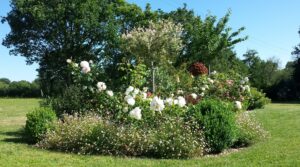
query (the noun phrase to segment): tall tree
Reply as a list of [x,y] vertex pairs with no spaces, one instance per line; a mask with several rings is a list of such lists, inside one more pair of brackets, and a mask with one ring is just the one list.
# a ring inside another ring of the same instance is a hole
[[190,64],[196,61],[201,61],[208,65],[210,64],[215,70],[220,63],[218,59],[223,58],[228,60],[235,54],[232,52],[229,54],[232,49],[234,45],[247,39],[247,37],[238,37],[244,29],[244,26],[236,31],[232,31],[232,29],[227,26],[230,15],[230,11],[223,17],[219,21],[215,16],[209,15],[202,19],[198,16],[196,16],[192,10],[188,10],[186,4],[183,7],[169,13],[166,13],[165,16],[174,19],[175,23],[179,23],[183,25],[184,30],[183,35],[183,43],[185,47],[182,50],[180,58],[177,64],[186,63]]
[[36,62],[41,66],[38,70],[42,88],[48,93],[59,92],[66,86],[72,83],[67,70],[66,59],[70,58],[74,61],[91,60],[105,68],[118,61],[120,56],[119,41],[120,33],[135,26],[136,22],[147,17],[152,17],[151,12],[147,11],[144,13],[140,8],[135,5],[129,4],[122,0],[114,1],[116,0],[50,0],[12,0],[11,3],[12,10],[2,20],[2,22],[8,22],[11,28],[11,32],[6,37],[3,42],[4,46],[11,48],[10,53],[13,55],[17,55],[25,57],[28,64]]

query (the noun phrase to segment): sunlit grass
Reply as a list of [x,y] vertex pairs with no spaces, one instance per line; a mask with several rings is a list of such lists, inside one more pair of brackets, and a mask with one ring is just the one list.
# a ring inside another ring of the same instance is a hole
[[264,109],[254,111],[258,119],[269,133],[271,137],[265,141],[256,144],[252,146],[230,154],[226,155],[211,157],[198,158],[187,160],[164,160],[150,159],[130,158],[107,156],[87,156],[54,152],[40,149],[25,143],[20,136],[20,131],[25,124],[26,119],[25,114],[38,106],[39,99],[0,99],[0,166],[76,166],[167,166],[248,166],[300,166],[300,104],[273,104],[269,105]]

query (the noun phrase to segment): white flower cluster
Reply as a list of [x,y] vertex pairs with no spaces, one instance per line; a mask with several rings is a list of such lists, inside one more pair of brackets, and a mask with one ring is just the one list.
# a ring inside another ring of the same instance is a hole
[[97,86],[99,92],[106,90],[106,88],[107,88],[105,83],[103,82],[99,82],[98,81]]
[[155,111],[159,111],[160,112],[165,108],[164,101],[159,98],[156,96],[152,99],[152,100],[150,104],[150,109]]
[[246,84],[249,82],[249,78],[247,77],[246,77],[240,81],[242,91],[245,92],[245,91],[250,92],[250,86]]

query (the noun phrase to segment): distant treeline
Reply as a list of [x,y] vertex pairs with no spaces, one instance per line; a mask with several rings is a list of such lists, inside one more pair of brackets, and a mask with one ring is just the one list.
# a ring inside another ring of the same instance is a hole
[[25,80],[19,81],[10,81],[9,79],[5,78],[0,78],[0,97],[41,97],[41,93],[39,84],[38,80],[34,80],[33,82],[23,81]]

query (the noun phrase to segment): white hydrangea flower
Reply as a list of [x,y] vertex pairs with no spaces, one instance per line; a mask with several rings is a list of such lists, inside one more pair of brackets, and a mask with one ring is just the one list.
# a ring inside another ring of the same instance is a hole
[[239,101],[235,101],[235,107],[239,110],[243,109],[242,108],[242,103]]
[[171,106],[172,104],[173,106],[174,99],[172,98],[168,98],[166,99],[165,100],[165,104],[167,104]]
[[203,96],[205,95],[203,91],[200,95],[201,97],[205,97]]
[[217,71],[214,71],[210,73],[213,75],[217,74]]
[[244,80],[245,82],[249,82],[249,78],[247,77],[245,77]]
[[150,104],[150,109],[152,110],[161,112],[165,107],[163,100],[162,100],[156,96],[152,99],[152,100]]
[[178,99],[178,104],[180,107],[184,107],[186,105],[186,101],[184,97],[180,96],[176,99]]
[[72,63],[72,60],[71,59],[67,59],[66,61],[68,64]]
[[126,89],[125,94],[128,95],[130,95],[128,94],[134,90],[134,87],[130,86]]
[[105,83],[103,82],[98,82],[97,85],[98,90],[101,91],[106,90],[106,88],[107,88]]
[[132,106],[135,104],[135,100],[132,96],[128,95],[126,96],[124,97],[126,98],[124,98],[127,103]]
[[191,95],[193,99],[197,99],[197,94],[193,93]]
[[201,90],[204,91],[206,90],[205,87],[201,87]]
[[211,84],[215,83],[213,82],[215,81],[210,78],[207,79],[209,83],[210,82]]
[[141,109],[139,107],[135,107],[134,109],[129,112],[129,116],[135,119],[140,120],[142,119]]
[[107,90],[106,93],[110,96],[112,97],[114,95],[113,91],[109,90]]

